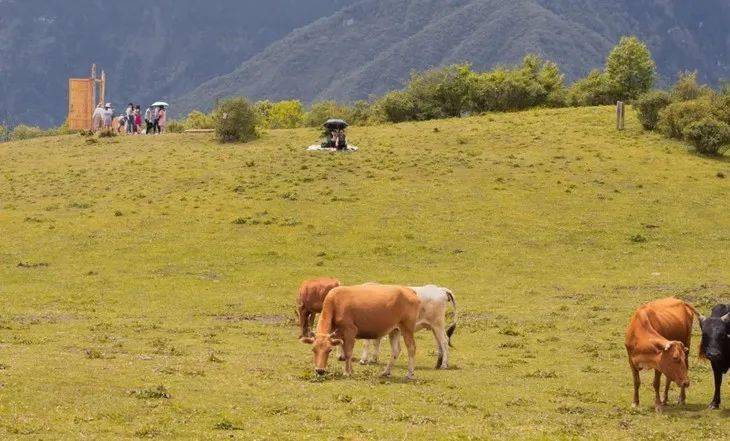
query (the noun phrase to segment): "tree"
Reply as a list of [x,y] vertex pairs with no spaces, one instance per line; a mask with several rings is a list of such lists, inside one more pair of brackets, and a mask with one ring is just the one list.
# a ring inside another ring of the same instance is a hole
[[273,104],[269,110],[268,121],[268,127],[272,129],[293,128],[301,127],[304,121],[304,109],[302,103],[297,100],[289,100],[287,101],[280,101]]
[[608,79],[616,88],[616,98],[625,100],[634,99],[651,89],[654,83],[656,65],[647,46],[636,37],[625,37],[621,38],[620,42],[610,53],[607,59],[605,73]]
[[214,112],[215,130],[217,139],[221,142],[248,142],[259,137],[259,133],[257,129],[258,115],[253,106],[244,98],[233,98],[221,102]]

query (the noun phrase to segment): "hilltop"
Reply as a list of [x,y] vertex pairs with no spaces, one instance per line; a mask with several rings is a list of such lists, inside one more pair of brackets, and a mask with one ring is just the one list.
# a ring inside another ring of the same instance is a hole
[[[1,144],[0,222],[4,238],[0,244],[0,406],[4,414],[0,435],[50,438],[225,437],[320,439],[486,438],[507,439],[624,439],[651,438],[720,439],[726,431],[727,411],[705,411],[713,387],[709,365],[696,358],[699,337],[695,330],[690,365],[691,386],[686,407],[670,406],[663,417],[654,414],[649,375],[644,375],[641,409],[630,409],[631,383],[622,336],[632,310],[645,301],[672,294],[690,301],[704,313],[713,303],[730,301],[728,191],[729,162],[694,155],[685,145],[642,130],[630,112],[625,132],[615,132],[613,107],[498,113],[459,119],[352,128],[348,138],[362,148],[355,154],[324,154],[302,150],[319,136],[316,129],[273,130],[249,144],[219,145],[208,135],[187,134],[88,140],[76,135]],[[313,377],[311,350],[296,340],[293,296],[301,279],[330,274],[348,283],[371,281],[446,285],[455,291],[460,315],[448,372],[434,372],[433,342],[428,332],[418,333],[417,382],[403,383],[405,360],[402,354],[390,381],[378,378],[379,366],[356,366],[354,378],[344,379],[336,361],[325,380]]]

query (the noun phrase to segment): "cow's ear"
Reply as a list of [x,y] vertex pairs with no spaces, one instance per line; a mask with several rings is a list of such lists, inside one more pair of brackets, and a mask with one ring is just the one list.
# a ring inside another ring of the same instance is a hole
[[338,346],[343,344],[343,340],[341,339],[334,339],[330,338],[330,344],[333,346]]
[[729,313],[722,316],[721,319],[724,323],[730,323],[730,313]]
[[299,341],[305,344],[313,344],[314,342],[314,338],[310,337],[301,337]]

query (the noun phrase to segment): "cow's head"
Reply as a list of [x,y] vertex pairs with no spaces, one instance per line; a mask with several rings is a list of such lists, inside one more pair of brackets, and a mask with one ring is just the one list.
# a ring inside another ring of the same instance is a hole
[[681,387],[689,387],[689,382],[687,364],[687,354],[688,350],[682,342],[678,341],[669,341],[662,345],[658,345],[657,349],[660,351],[659,368],[662,373],[666,375],[669,380],[674,382]]
[[333,348],[342,344],[344,340],[334,338],[335,333],[329,334],[318,334],[313,337],[303,337],[299,340],[303,343],[313,345],[312,349],[314,356],[314,360],[315,372],[319,375],[323,375],[326,371],[327,364],[329,355]]
[[723,356],[723,348],[727,347],[727,343],[730,338],[728,334],[730,329],[730,312],[721,317],[706,317],[700,316],[700,325],[702,332],[702,338],[700,346],[700,354],[711,361],[719,361]]

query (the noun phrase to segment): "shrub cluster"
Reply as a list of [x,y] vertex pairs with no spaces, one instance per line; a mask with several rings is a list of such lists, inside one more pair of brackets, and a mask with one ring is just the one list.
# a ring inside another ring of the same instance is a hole
[[[327,118],[342,118],[355,125],[427,120],[494,111],[514,111],[537,107],[555,107],[612,104],[619,100],[632,100],[652,87],[655,74],[655,65],[645,44],[634,37],[624,37],[608,56],[604,70],[594,71],[568,88],[564,87],[564,77],[557,65],[534,55],[527,55],[519,65],[511,67],[503,66],[484,72],[474,71],[468,64],[457,64],[415,73],[403,89],[391,92],[373,101],[358,101],[350,105],[329,101],[316,102],[307,109],[298,101],[259,101],[254,106],[261,128],[319,127]],[[199,118],[206,116],[197,112]]]
[[233,142],[247,142],[255,139],[259,137],[259,131],[257,127],[259,120],[259,116],[254,107],[249,101],[244,98],[231,98],[220,103],[213,112],[212,116],[214,121],[214,125],[216,137],[219,141],[224,143]]
[[569,89],[566,100],[568,105],[577,106],[608,105],[620,100],[627,101],[635,99],[652,88],[654,82],[656,67],[650,52],[645,44],[634,36],[622,38],[616,47],[612,49],[607,58],[604,70],[593,70],[586,78],[576,81]]
[[708,86],[698,84],[696,72],[681,74],[678,80],[672,87],[670,92],[654,91],[641,96],[634,102],[639,120],[646,130],[656,130],[668,137],[683,140],[692,144],[699,153],[709,155],[721,154],[730,147],[730,91],[715,92]]

